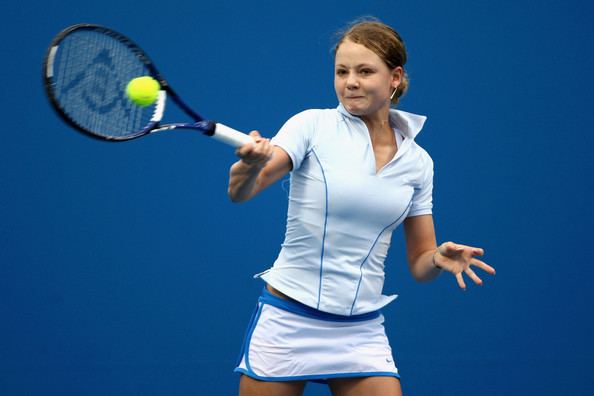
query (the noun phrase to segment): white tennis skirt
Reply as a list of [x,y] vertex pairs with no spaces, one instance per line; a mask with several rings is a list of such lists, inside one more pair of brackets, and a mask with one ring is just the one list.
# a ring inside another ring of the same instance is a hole
[[237,367],[235,371],[256,379],[266,381],[279,381],[310,380],[323,383],[330,378],[348,377],[391,376],[400,378],[392,354],[383,324],[385,317],[378,311],[356,316],[344,316],[325,313],[299,303],[282,299],[264,289],[248,328]]

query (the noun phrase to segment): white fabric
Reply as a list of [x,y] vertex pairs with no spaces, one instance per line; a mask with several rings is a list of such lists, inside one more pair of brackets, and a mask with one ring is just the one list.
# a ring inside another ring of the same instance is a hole
[[342,322],[322,320],[306,317],[260,302],[258,317],[250,337],[246,339],[245,353],[235,371],[240,372],[257,379],[272,381],[301,380],[317,380],[338,377],[352,377],[372,375],[394,376],[399,377],[385,332],[383,324],[384,319],[382,315],[374,319],[357,322]]
[[392,232],[407,216],[415,216],[432,213],[433,163],[429,155],[414,140],[425,122],[426,117],[391,109],[390,120],[396,134],[404,137],[394,158],[377,173],[374,154],[367,128],[361,119],[350,114],[340,105],[337,109],[307,110],[291,118],[271,141],[287,152],[293,162],[285,239],[278,257],[271,269],[257,275],[279,291],[304,304],[322,311],[342,315],[355,315],[377,310],[395,299],[396,295],[382,296],[384,280],[384,263],[390,243]]

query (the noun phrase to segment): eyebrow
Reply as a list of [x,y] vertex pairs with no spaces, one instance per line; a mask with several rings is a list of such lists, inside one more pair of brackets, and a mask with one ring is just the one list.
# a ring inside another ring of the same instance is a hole
[[[364,67],[375,68],[375,66],[370,64],[364,63],[362,63],[357,65],[353,68],[360,68]],[[349,67],[343,64],[336,64],[335,67],[340,67],[347,68]]]

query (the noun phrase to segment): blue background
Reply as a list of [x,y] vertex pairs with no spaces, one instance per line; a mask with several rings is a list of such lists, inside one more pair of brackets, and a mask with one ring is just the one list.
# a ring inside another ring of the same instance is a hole
[[[271,266],[284,236],[286,190],[280,182],[252,201],[238,206],[226,198],[228,168],[235,159],[231,149],[190,132],[166,133],[127,143],[113,144],[96,142],[67,128],[50,109],[41,85],[41,62],[50,39],[65,26],[81,22],[101,23],[127,34],[149,53],[171,84],[197,111],[242,130],[258,129],[270,137],[292,115],[306,108],[335,107],[331,49],[334,32],[361,15],[374,15],[393,26],[404,36],[409,52],[410,91],[400,104],[401,109],[428,115],[428,122],[417,140],[435,159],[434,215],[439,241],[450,240],[486,248],[486,260],[499,271],[482,286],[460,292],[453,277],[445,274],[431,284],[417,284],[407,272],[401,231],[395,233],[387,267],[386,292],[401,296],[383,312],[406,395],[590,395],[594,393],[593,291],[594,287],[592,188],[594,166],[592,153],[594,114],[592,1],[317,1],[183,2],[63,1],[45,4],[28,0],[4,4],[1,42],[3,87],[0,174],[0,395],[233,395],[239,379],[232,371],[243,334],[262,284],[250,276]],[[328,395],[326,386],[309,384],[305,395]],[[168,120],[181,121],[174,111]]]

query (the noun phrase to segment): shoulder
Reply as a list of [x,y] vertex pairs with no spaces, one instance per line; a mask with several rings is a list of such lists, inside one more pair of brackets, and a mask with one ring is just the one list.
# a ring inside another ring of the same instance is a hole
[[413,140],[411,144],[410,151],[416,160],[418,164],[418,166],[424,170],[432,170],[434,166],[433,160],[429,153],[415,141]]
[[333,122],[335,123],[338,116],[336,109],[307,109],[294,115],[287,120],[279,132],[281,134],[299,135],[312,138],[320,129],[326,129],[329,124]]
[[430,155],[426,149],[421,146],[415,141],[413,140],[411,147],[420,158],[424,161],[428,161],[432,162],[432,159]]
[[315,122],[320,121],[328,118],[335,117],[339,114],[336,109],[308,109],[300,112],[294,115],[290,118],[288,122]]

